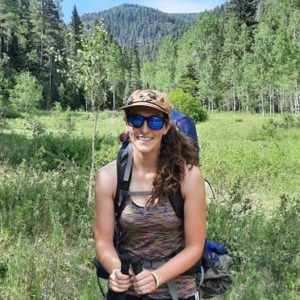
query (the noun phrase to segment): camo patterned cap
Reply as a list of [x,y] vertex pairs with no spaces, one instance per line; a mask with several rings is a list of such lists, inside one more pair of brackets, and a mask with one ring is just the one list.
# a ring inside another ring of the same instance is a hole
[[155,90],[151,90],[147,89],[149,90],[135,90],[127,100],[124,106],[119,109],[125,110],[131,108],[129,107],[145,106],[154,108],[163,112],[169,116],[171,112],[171,105],[168,97],[167,94]]

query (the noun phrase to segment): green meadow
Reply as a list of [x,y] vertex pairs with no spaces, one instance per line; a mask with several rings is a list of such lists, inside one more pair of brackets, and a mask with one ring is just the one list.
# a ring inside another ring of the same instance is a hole
[[[92,115],[81,111],[40,112],[17,119],[11,119],[0,121],[0,299],[101,299],[92,262],[94,256],[93,233],[94,203],[88,203],[88,183],[91,158]],[[227,294],[218,299],[299,299],[300,286],[300,117],[288,115],[262,116],[251,114],[216,113],[209,115],[209,120],[196,125],[201,147],[200,154],[200,165],[205,178],[212,184],[213,191],[207,191],[208,215],[208,238],[224,244],[235,260],[231,270],[234,282]],[[99,116],[96,144],[96,163],[97,169],[115,158],[119,146],[118,136],[124,129],[122,114],[105,110]],[[106,288],[104,280],[101,285]]]

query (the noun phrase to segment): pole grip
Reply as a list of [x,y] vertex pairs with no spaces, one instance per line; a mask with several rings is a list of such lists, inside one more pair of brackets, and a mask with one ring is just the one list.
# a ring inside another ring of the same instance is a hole
[[[143,271],[143,267],[141,261],[137,257],[133,257],[131,261],[131,264],[133,271],[134,274],[137,275]],[[146,294],[141,296],[143,300],[149,300],[149,296]]]
[[[121,272],[122,274],[129,275],[129,269],[131,257],[127,254],[126,253],[121,255],[120,254],[121,266]],[[106,300],[125,300],[126,296],[126,292],[122,293],[115,292],[109,289],[106,296]]]

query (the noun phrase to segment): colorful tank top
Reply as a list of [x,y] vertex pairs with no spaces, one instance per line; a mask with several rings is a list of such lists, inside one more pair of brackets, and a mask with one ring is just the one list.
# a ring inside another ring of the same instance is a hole
[[[142,257],[148,260],[161,260],[171,255],[177,250],[184,247],[184,234],[182,221],[176,215],[169,200],[166,198],[159,201],[154,205],[150,207],[142,207],[137,205],[129,198],[120,218],[120,224],[123,236],[121,243],[122,248],[130,251],[135,255]],[[178,277],[174,280],[176,284],[177,293],[180,298],[186,298],[196,294],[196,285],[194,276],[190,275],[183,275]],[[164,299],[171,298],[168,287],[165,283],[149,296],[151,299]],[[135,294],[131,290],[129,294]]]

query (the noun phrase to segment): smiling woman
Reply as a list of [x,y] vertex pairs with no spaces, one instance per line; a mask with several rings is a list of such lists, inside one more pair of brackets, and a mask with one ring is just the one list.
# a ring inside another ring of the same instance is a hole
[[[125,124],[128,132],[130,148],[132,152],[132,168],[130,168],[130,179],[128,191],[121,211],[115,212],[115,207],[121,193],[116,160],[99,170],[96,181],[96,212],[95,233],[97,257],[109,274],[109,289],[114,293],[123,293],[126,299],[139,299],[145,294],[154,299],[198,299],[194,274],[190,270],[198,261],[202,254],[204,244],[206,228],[206,214],[204,185],[203,178],[197,164],[197,157],[194,146],[191,142],[169,122],[171,111],[171,106],[167,95],[153,90],[138,90],[133,93],[122,108],[125,112]],[[135,270],[127,275],[122,268],[122,257],[124,253],[129,253],[131,258],[141,262],[143,269],[139,274]],[[183,200],[184,218],[178,217],[169,197],[179,191]],[[117,241],[117,249],[114,242],[115,224],[121,236]]]

